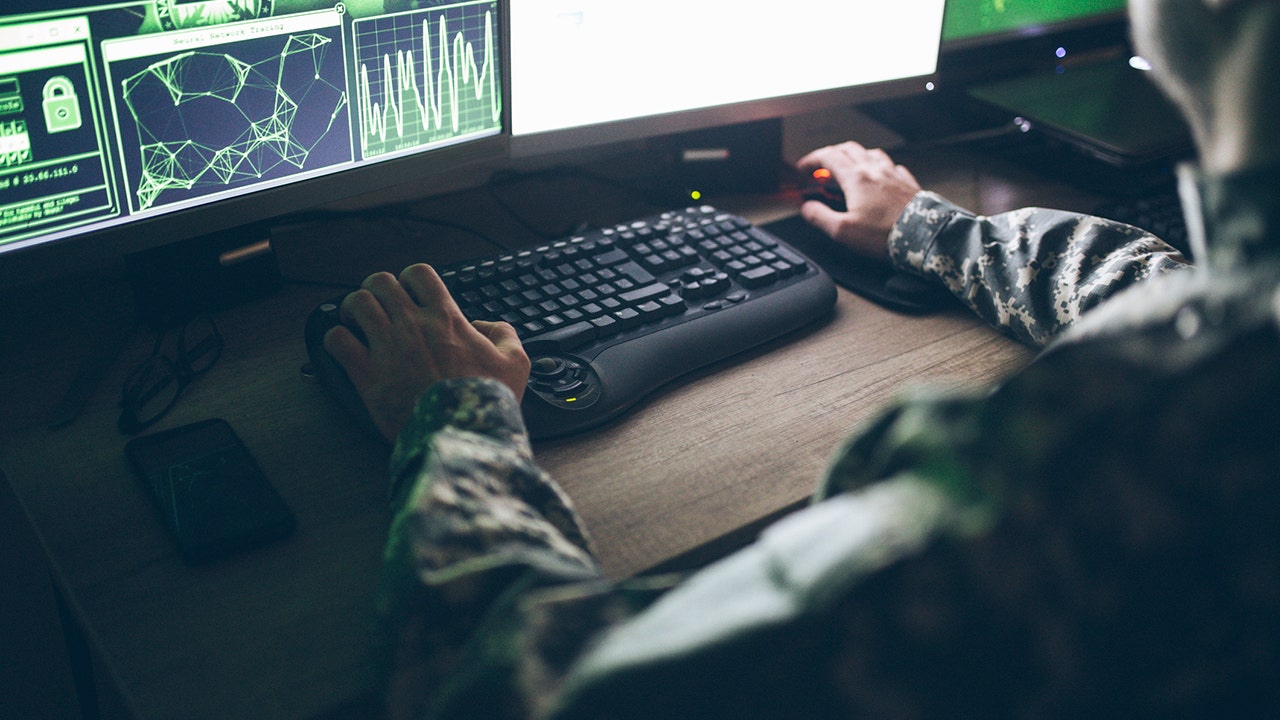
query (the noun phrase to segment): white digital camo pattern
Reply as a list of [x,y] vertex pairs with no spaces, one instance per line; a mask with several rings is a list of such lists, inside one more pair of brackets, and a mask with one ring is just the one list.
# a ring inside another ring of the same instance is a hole
[[1031,346],[1042,347],[1059,332],[1112,295],[1148,278],[1188,267],[1185,257],[1165,242],[1134,227],[1095,217],[1039,208],[1022,209],[988,217],[974,215],[929,192],[921,192],[909,203],[889,236],[890,257],[898,267],[937,280],[986,321]]
[[[842,498],[790,516],[753,545],[667,593],[671,579],[607,580],[600,575],[568,499],[534,463],[513,396],[495,381],[443,382],[421,403],[393,458],[393,523],[381,604],[391,705],[416,717],[501,718],[844,718],[1277,716],[1280,697],[1280,442],[1280,247],[1276,233],[1280,172],[1209,186],[1208,193],[1249,200],[1207,208],[1215,241],[1248,249],[1212,255],[1251,261],[1191,270],[1161,243],[1133,229],[1045,210],[978,219],[931,195],[916,198],[900,230],[927,229],[928,241],[895,240],[895,258],[943,280],[981,314],[1032,345],[1060,336],[1033,364],[988,394],[906,396],[837,451],[818,498]],[[864,513],[911,513],[915,503],[875,503],[898,486],[935,489],[955,506],[869,524]],[[908,526],[929,523],[904,544],[901,533],[870,530]],[[643,613],[645,633],[610,631]],[[1086,311],[1126,288],[1123,299],[1085,316]]]

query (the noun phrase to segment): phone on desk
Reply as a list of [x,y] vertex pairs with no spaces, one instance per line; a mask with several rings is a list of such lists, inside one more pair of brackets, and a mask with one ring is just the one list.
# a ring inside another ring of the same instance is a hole
[[212,419],[136,438],[126,444],[125,455],[156,505],[164,525],[176,542],[185,560],[191,564],[207,562],[280,539],[291,533],[295,524],[294,516],[282,498],[270,484],[245,445],[225,420]]

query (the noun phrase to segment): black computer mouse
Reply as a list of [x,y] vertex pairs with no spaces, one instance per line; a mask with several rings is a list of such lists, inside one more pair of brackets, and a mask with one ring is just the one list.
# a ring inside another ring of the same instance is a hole
[[818,200],[837,212],[844,212],[848,209],[843,192],[830,170],[823,168],[817,168],[810,173],[802,175],[800,191],[805,200]]
[[[381,433],[345,370],[323,346],[324,335],[333,327],[343,323],[340,314],[340,306],[346,295],[342,295],[323,303],[310,313],[306,321],[304,333],[305,344],[310,362],[303,369],[303,377],[312,378],[327,389],[342,408],[350,414],[363,429],[373,437],[383,439]],[[357,326],[347,324],[359,341],[367,345],[367,339]]]

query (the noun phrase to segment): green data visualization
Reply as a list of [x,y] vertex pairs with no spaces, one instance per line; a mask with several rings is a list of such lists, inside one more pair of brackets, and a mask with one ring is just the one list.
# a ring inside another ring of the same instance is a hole
[[357,67],[356,92],[361,154],[366,158],[446,140],[500,129],[502,104],[495,36],[496,17],[492,2],[466,3],[358,20],[354,23],[354,54]]
[[375,161],[424,153],[502,132],[501,43],[497,0],[436,1],[380,0],[67,0],[59,10],[45,9],[46,0],[29,0],[40,10],[10,15],[12,0],[0,1],[0,246],[72,231],[83,226],[115,224],[132,215],[170,212],[334,173]]
[[948,0],[945,11],[943,41],[963,40],[980,36],[1004,33],[1099,15],[1105,15],[1123,11],[1126,7],[1126,0]]

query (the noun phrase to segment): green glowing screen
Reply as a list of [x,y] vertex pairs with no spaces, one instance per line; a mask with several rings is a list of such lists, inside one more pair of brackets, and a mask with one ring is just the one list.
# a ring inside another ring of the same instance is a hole
[[943,37],[945,41],[965,40],[988,35],[994,35],[1050,25],[1065,21],[1112,14],[1123,11],[1126,6],[1126,0],[948,0],[945,11]]
[[98,227],[120,225],[134,217],[179,211],[365,165],[499,134],[503,130],[497,0],[62,0],[3,0],[0,4],[0,252]]

